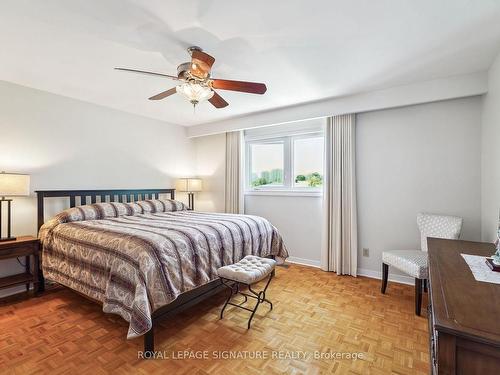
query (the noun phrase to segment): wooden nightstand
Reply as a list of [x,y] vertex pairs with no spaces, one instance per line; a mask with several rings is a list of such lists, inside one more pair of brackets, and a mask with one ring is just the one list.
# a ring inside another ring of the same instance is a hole
[[[30,283],[33,283],[35,295],[39,292],[39,241],[36,237],[30,236],[23,236],[11,241],[0,242],[0,260],[21,257],[25,257],[25,272],[18,274],[0,278],[0,289],[12,287],[18,285],[26,285],[26,290],[29,290]],[[31,267],[31,256],[33,256],[33,267]]]

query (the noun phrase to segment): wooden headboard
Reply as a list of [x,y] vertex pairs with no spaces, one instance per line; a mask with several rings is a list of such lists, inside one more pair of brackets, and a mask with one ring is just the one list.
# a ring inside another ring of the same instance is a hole
[[71,208],[76,206],[76,198],[79,197],[79,205],[83,205],[87,204],[87,198],[90,197],[90,203],[96,203],[99,196],[99,202],[130,202],[147,199],[158,199],[162,195],[169,195],[169,199],[175,199],[175,189],[118,189],[116,190],[40,190],[36,191],[37,195],[37,228],[40,229],[44,222],[44,206],[45,198],[58,198],[69,197],[69,204]]

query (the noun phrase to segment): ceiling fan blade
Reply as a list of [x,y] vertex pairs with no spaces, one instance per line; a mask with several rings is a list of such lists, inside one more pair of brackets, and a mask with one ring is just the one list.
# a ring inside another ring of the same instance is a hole
[[145,71],[133,69],[125,68],[113,68],[116,70],[124,71],[142,74],[149,75],[159,76],[164,77],[175,80],[180,80],[178,77],[170,75],[160,73]]
[[211,68],[215,61],[215,58],[211,56],[204,52],[197,50],[193,50],[191,54],[192,58],[193,59],[197,59],[195,60],[201,61],[207,65]]
[[176,93],[176,89],[175,87],[170,89],[153,96],[148,99],[150,100],[160,100],[165,98]]
[[228,106],[228,104],[219,94],[214,91],[214,95],[208,101],[217,108],[223,108],[227,106]]
[[201,51],[197,50],[192,50],[191,53],[192,58],[190,70],[191,74],[195,76],[200,78],[204,78],[208,77],[212,66],[215,61],[213,57]]
[[261,83],[247,82],[241,81],[237,81],[218,79],[212,79],[212,87],[216,89],[229,90],[233,91],[237,91],[256,94],[264,94],[267,90],[266,84]]

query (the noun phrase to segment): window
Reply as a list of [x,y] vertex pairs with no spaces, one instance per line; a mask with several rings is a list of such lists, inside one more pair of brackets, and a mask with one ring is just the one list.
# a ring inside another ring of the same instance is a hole
[[293,148],[293,186],[296,187],[321,188],[323,184],[323,144],[324,140],[322,136],[305,136],[301,137],[292,137]]
[[324,138],[321,132],[286,135],[283,136],[251,137],[246,138],[246,191],[268,191],[285,190],[298,192],[321,191],[323,183],[323,158]]
[[250,185],[253,187],[284,187],[284,140],[273,140],[268,141],[250,143],[250,164],[251,168],[250,173]]

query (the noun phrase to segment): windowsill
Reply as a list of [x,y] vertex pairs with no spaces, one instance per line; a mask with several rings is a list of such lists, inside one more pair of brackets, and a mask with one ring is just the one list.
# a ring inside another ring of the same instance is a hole
[[243,195],[256,196],[289,196],[310,197],[320,197],[323,195],[322,191],[309,191],[287,190],[281,190],[275,189],[277,190],[253,190],[245,191]]

